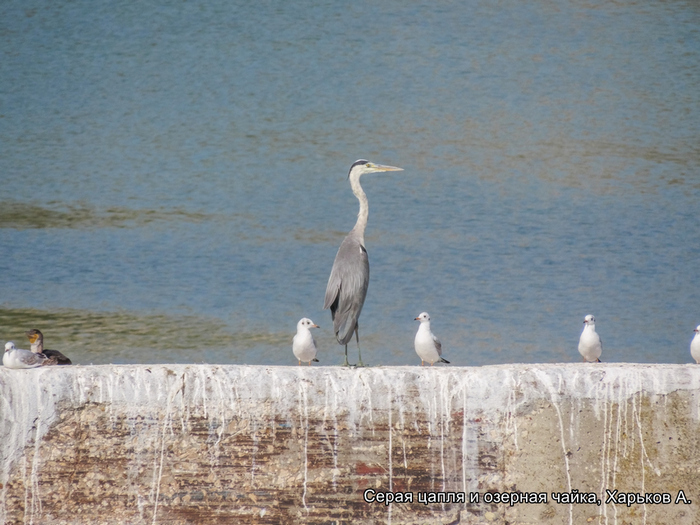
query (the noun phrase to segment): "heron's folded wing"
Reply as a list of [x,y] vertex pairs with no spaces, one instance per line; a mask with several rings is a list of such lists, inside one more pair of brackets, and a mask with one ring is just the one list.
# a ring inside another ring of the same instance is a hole
[[336,336],[340,344],[346,344],[355,329],[365,298],[369,281],[369,266],[367,252],[360,242],[348,235],[341,245],[336,256],[327,288],[324,308],[331,308]]
[[334,265],[328,282],[326,291],[325,296],[323,309],[327,309],[331,307],[338,297],[341,285],[341,281],[340,276],[336,270],[336,266]]

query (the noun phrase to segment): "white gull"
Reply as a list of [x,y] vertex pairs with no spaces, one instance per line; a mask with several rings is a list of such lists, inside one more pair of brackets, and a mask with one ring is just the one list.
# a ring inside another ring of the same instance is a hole
[[317,350],[314,338],[310,330],[312,328],[320,328],[313,321],[307,318],[302,318],[297,325],[297,332],[293,339],[293,353],[298,360],[300,366],[302,361],[307,362],[310,366],[312,361],[319,362],[316,358]]
[[595,329],[595,320],[594,316],[589,314],[585,316],[583,323],[584,323],[584,328],[581,334],[578,347],[578,350],[583,357],[584,361],[591,362],[600,362],[600,356],[602,352],[602,341]]
[[34,368],[42,366],[46,363],[47,359],[43,354],[36,354],[29,350],[21,349],[17,349],[12,341],[5,344],[5,351],[3,357],[3,365],[8,368],[19,369],[23,369]]
[[450,362],[441,357],[442,353],[442,346],[440,341],[432,332],[430,326],[430,315],[426,312],[424,312],[414,319],[420,321],[420,325],[415,337],[414,344],[416,352],[421,359],[423,366],[426,361],[433,365],[434,362],[439,362],[448,363]]

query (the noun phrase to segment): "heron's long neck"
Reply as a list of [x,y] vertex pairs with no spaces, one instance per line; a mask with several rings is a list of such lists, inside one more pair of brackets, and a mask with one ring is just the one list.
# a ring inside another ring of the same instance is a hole
[[360,184],[359,177],[355,178],[351,178],[351,187],[355,196],[358,198],[360,204],[357,222],[353,230],[359,237],[362,245],[364,246],[364,234],[368,220],[368,216],[369,210],[367,197]]

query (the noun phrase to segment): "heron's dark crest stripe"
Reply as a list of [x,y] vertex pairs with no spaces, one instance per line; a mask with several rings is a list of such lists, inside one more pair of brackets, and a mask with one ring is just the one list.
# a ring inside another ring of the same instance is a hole
[[348,173],[348,179],[350,174],[354,168],[355,167],[359,165],[363,165],[368,163],[370,161],[363,159],[359,159],[353,163]]

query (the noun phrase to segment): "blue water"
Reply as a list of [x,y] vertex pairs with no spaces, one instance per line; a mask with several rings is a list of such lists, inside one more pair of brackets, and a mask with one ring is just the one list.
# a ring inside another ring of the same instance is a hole
[[121,5],[103,1],[5,1],[0,6],[0,338],[28,346],[23,330],[41,328],[50,347],[60,349],[80,363],[202,362],[295,365],[290,346],[297,321],[305,315],[323,327],[316,333],[321,364],[341,364],[342,350],[333,337],[329,311],[322,310],[325,287],[338,246],[355,221],[358,206],[345,177],[357,157],[403,167],[405,171],[362,177],[371,207],[366,239],[372,279],[359,326],[364,359],[374,365],[419,364],[412,343],[420,311],[429,311],[448,360],[457,365],[581,360],[576,349],[584,315],[595,314],[605,361],[689,363],[688,344],[700,319],[700,89],[700,8],[696,2],[493,2],[415,3],[215,2],[160,2]]

